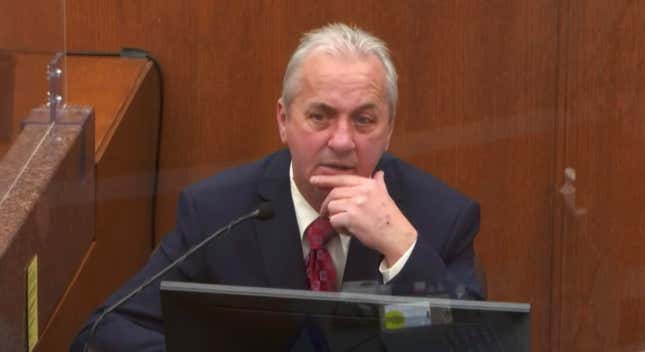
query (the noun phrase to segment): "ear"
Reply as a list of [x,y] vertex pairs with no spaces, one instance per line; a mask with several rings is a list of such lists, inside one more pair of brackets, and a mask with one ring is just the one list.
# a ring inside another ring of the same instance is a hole
[[283,103],[281,98],[277,100],[276,120],[278,125],[279,133],[280,138],[282,142],[286,144],[287,142],[286,123],[287,125],[287,110]]

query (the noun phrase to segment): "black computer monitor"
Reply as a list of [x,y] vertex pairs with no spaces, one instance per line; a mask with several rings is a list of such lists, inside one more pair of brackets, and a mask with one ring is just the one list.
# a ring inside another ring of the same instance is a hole
[[421,297],[407,297],[345,292],[317,292],[297,290],[204,284],[164,281],[161,285],[162,312],[164,319],[167,351],[358,351],[530,351],[530,305],[526,304],[453,300]]

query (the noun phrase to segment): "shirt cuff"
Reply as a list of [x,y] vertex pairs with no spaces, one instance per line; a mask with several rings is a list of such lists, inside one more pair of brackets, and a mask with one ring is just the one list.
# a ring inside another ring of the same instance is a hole
[[402,269],[408,260],[416,244],[416,240],[408,249],[392,266],[388,268],[385,259],[382,260],[379,266],[379,270],[383,278],[383,283],[386,284],[396,276]]

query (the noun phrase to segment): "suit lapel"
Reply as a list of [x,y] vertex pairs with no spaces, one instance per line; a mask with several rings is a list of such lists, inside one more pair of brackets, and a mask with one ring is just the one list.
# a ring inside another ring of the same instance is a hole
[[274,218],[261,222],[256,222],[256,234],[269,284],[272,287],[300,289],[308,289],[308,283],[305,272],[305,266],[296,217],[291,196],[289,178],[289,169],[290,157],[287,152],[280,152],[268,161],[264,175],[257,185],[260,197],[271,202],[274,212]]

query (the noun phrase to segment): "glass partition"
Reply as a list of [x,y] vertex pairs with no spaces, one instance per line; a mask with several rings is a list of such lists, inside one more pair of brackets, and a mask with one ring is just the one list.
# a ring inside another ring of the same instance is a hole
[[[58,296],[58,292],[50,288],[49,282],[57,282],[59,274],[38,267],[38,262],[44,263],[49,261],[46,255],[37,251],[39,241],[50,247],[52,243],[45,240],[49,231],[53,231],[48,219],[57,217],[66,208],[50,191],[47,196],[48,183],[60,166],[72,142],[79,136],[80,126],[56,129],[54,123],[63,104],[65,93],[65,36],[64,27],[65,0],[30,0],[12,1],[2,0],[0,15],[0,224],[0,298],[0,344],[3,350],[33,350],[48,318],[53,304],[48,302],[47,295]],[[42,214],[32,232],[24,229],[29,226],[21,226],[35,213]],[[40,273],[48,277],[39,284],[37,278]]]
[[[0,201],[6,198],[8,192],[35,148],[41,144],[45,135],[45,130],[20,137],[24,124],[33,123],[45,123],[54,121],[57,109],[63,105],[65,93],[65,39],[64,26],[65,4],[64,0],[27,0],[15,2],[4,1],[0,13],[0,164],[11,149],[14,155],[11,164],[0,165],[0,190]],[[47,109],[47,114],[38,113],[27,119],[34,108]]]
[[343,292],[321,292],[298,290],[202,284],[162,281],[160,286],[166,336],[166,346],[169,351],[208,351],[216,349],[247,351],[265,350],[280,351],[442,351],[530,351],[529,304],[484,302]]
[[56,107],[62,105],[65,94],[64,74],[65,68],[64,5],[64,0],[26,0],[17,2],[3,1],[3,9],[0,13],[0,156],[3,156],[21,131],[21,124],[33,108],[47,105],[52,110],[49,119],[54,119]]

